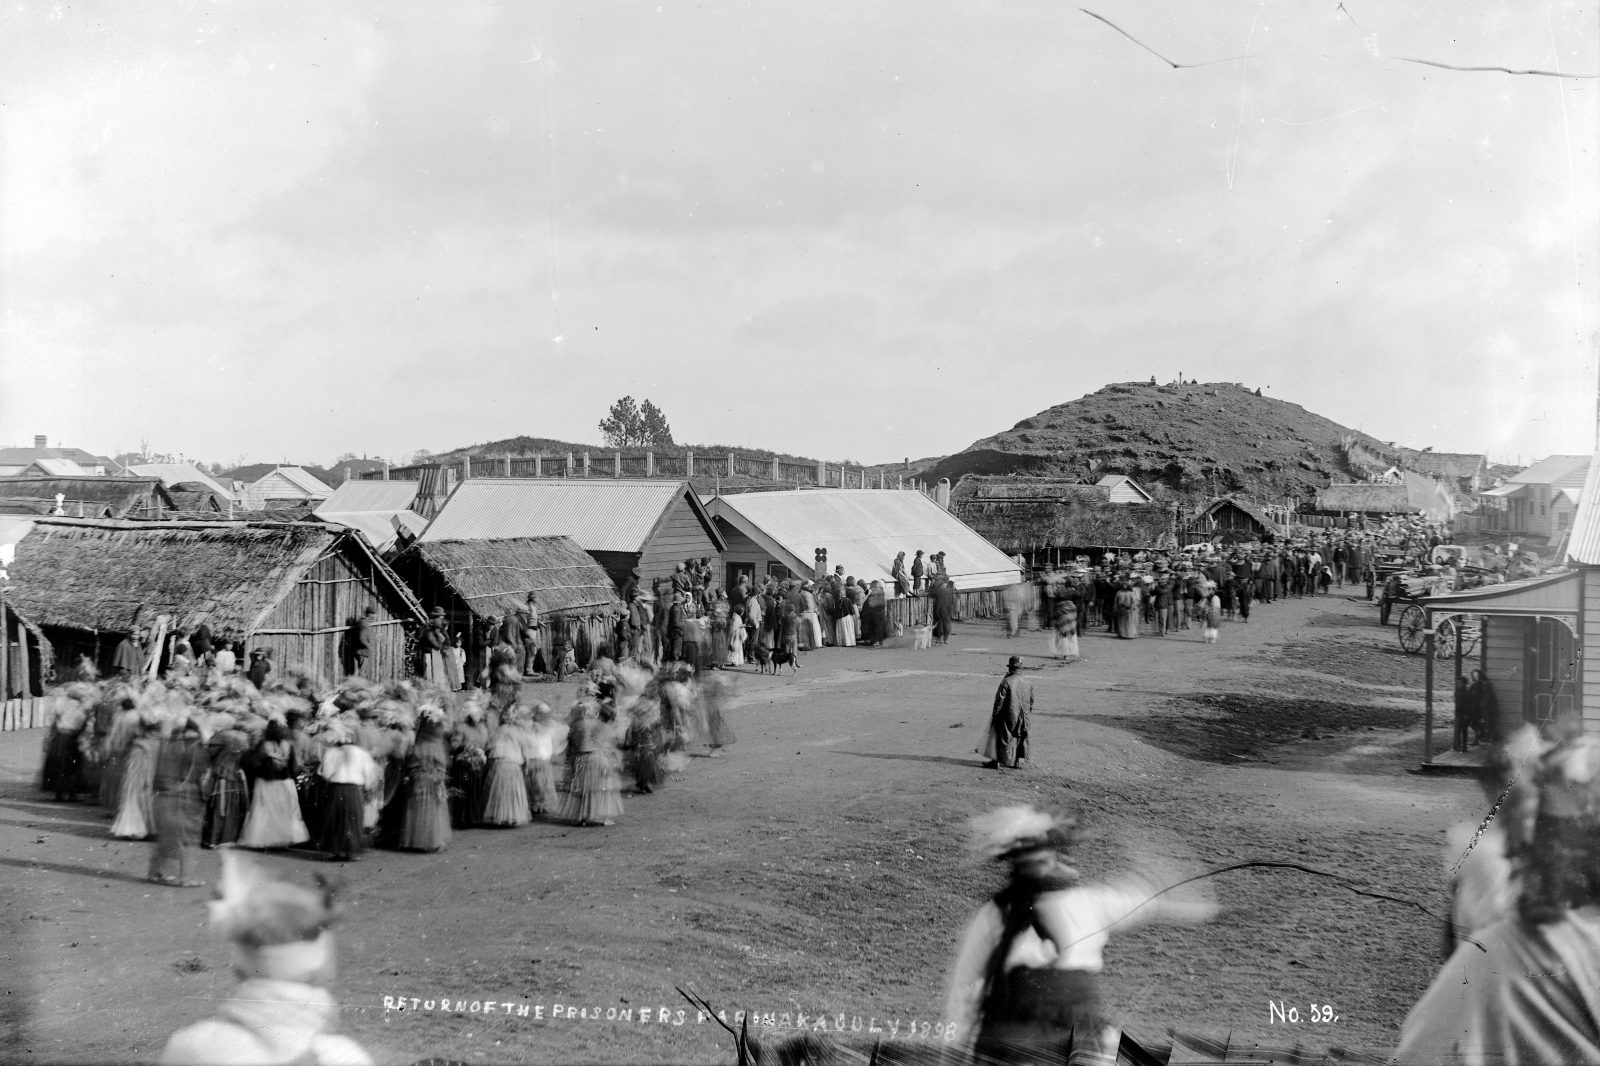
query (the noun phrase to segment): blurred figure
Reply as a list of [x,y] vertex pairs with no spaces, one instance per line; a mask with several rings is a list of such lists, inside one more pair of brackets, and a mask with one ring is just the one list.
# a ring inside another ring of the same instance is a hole
[[202,779],[209,769],[210,761],[199,721],[186,716],[162,741],[158,750],[153,779],[153,819],[157,843],[146,878],[153,883],[182,887],[200,887],[205,883],[193,877],[196,849],[200,843],[205,804],[202,794]]
[[1074,840],[1076,824],[1023,805],[1000,809],[972,820],[975,845],[993,860],[1010,864],[1009,882],[970,920],[953,970],[945,1019],[958,1025],[956,1041],[979,1061],[989,1063],[1029,1062],[1112,1064],[1117,1054],[1120,1033],[1100,999],[1098,975],[1103,967],[1102,952],[1112,928],[1158,919],[1193,922],[1209,919],[1217,910],[1210,902],[1180,900],[1170,893],[1157,897],[1158,886],[1143,878],[1126,878],[1110,884],[1085,886],[1061,853]]
[[1480,945],[1462,942],[1406,1018],[1394,1059],[1408,1063],[1600,1063],[1600,737],[1589,734],[1569,738],[1529,759],[1523,771],[1530,787],[1514,790],[1502,807],[1501,818],[1515,883],[1513,911],[1478,934]]
[[210,904],[211,925],[232,941],[234,974],[241,982],[213,1018],[186,1027],[170,1037],[159,1059],[164,1066],[232,1063],[370,1066],[373,1060],[354,1040],[331,1033],[338,1009],[327,987],[335,976],[335,944],[329,928],[336,919],[332,889],[319,878],[320,892],[268,878],[250,858],[231,850],[222,852],[223,871],[216,900]]

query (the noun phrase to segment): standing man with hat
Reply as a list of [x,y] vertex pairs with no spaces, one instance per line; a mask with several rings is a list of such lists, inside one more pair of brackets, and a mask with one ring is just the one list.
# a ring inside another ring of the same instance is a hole
[[1029,722],[1033,705],[1033,690],[1031,681],[1020,676],[1021,658],[1012,655],[1008,660],[1007,673],[1000,683],[996,693],[983,754],[986,760],[981,766],[988,769],[1001,768],[1018,768],[1028,757]]

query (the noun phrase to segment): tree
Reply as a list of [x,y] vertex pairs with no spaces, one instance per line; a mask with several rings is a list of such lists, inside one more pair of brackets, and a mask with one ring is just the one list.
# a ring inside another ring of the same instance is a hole
[[620,399],[611,406],[608,417],[600,421],[598,425],[608,445],[615,448],[634,446],[656,446],[671,445],[673,441],[670,427],[663,413],[648,399],[640,406],[631,395]]

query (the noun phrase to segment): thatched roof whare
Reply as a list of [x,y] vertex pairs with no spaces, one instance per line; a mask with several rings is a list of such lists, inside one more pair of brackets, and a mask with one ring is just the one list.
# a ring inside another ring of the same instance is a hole
[[[17,546],[9,596],[35,624],[114,633],[131,632],[137,611],[140,624],[148,624],[159,614],[169,614],[177,628],[188,629],[205,622],[215,629],[248,634],[292,588],[303,572],[327,553],[349,549],[371,557],[358,537],[336,528],[314,524],[158,523],[41,519]],[[419,620],[421,608],[396,581],[393,586]],[[386,572],[374,556],[368,564]]]
[[952,490],[951,510],[957,517],[1002,551],[1013,553],[1043,548],[1101,546],[1163,548],[1175,546],[1172,510],[1162,504],[1112,504],[1108,487],[1044,478],[964,476]]
[[491,618],[523,606],[530,591],[535,593],[541,613],[552,615],[619,613],[625,608],[608,573],[569,537],[562,535],[485,540],[441,540],[414,544],[394,560],[396,570],[420,587],[415,575],[428,571],[440,578],[480,617]]
[[75,477],[14,476],[0,479],[0,513],[50,515],[54,511],[57,494],[63,496],[63,513],[69,517],[103,518],[162,518],[174,509],[172,497],[158,477],[87,476]]

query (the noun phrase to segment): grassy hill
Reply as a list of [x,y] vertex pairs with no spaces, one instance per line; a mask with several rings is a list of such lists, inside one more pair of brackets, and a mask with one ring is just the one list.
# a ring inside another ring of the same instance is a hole
[[947,477],[953,481],[966,474],[1015,474],[1063,477],[1092,482],[1107,474],[1127,474],[1146,488],[1183,496],[1236,492],[1260,498],[1307,498],[1331,480],[1353,480],[1361,474],[1345,458],[1343,442],[1356,439],[1382,451],[1387,445],[1292,403],[1264,396],[1234,383],[1163,385],[1135,382],[1111,384],[1091,394],[1047,409],[930,466],[924,476],[931,480]]

